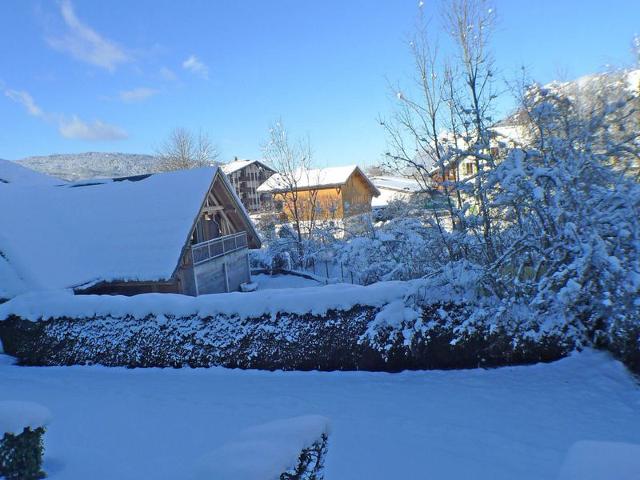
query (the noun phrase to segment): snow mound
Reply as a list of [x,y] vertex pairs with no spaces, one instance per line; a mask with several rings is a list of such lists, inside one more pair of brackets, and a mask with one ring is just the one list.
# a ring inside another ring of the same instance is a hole
[[558,480],[636,480],[640,478],[640,445],[636,444],[617,442],[585,441],[578,441],[571,446],[563,464]]
[[0,439],[5,433],[20,434],[27,427],[34,429],[48,425],[51,420],[51,413],[47,408],[37,403],[25,401],[0,401]]
[[199,478],[222,480],[278,480],[282,473],[296,466],[300,452],[320,440],[322,435],[329,433],[329,420],[325,417],[317,415],[308,415],[274,421],[247,429],[240,434],[237,439],[220,447],[202,458],[198,472]]
[[65,317],[69,318],[118,317],[131,316],[139,320],[153,314],[177,317],[212,317],[220,314],[245,318],[259,317],[266,314],[286,313],[323,315],[330,310],[347,310],[357,305],[364,305],[377,307],[405,297],[412,289],[412,282],[391,281],[378,283],[368,286],[337,284],[315,287],[257,291],[249,293],[235,292],[223,294],[202,295],[197,297],[175,294],[154,293],[131,296],[74,295],[68,291],[33,292],[18,296],[0,306],[0,321],[14,315],[33,321]]

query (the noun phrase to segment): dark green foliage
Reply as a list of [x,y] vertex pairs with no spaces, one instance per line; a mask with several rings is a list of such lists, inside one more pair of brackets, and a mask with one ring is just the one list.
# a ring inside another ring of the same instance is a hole
[[295,468],[280,475],[280,480],[324,480],[324,461],[327,451],[328,436],[323,433],[320,439],[308,448],[303,449],[299,456],[298,463]]
[[29,428],[25,428],[22,433],[15,435],[10,433],[6,433],[0,442],[0,477],[4,477],[8,480],[38,480],[46,477],[46,475],[42,470],[42,461],[44,449],[42,437],[44,433],[45,429],[40,427],[33,430]]
[[601,348],[608,350],[617,358],[623,362],[630,370],[639,375],[640,375],[640,321],[637,315],[630,316],[623,321],[614,323],[607,335],[603,335]]
[[[141,320],[130,317],[73,319],[61,318],[37,322],[32,322],[13,317],[0,323],[0,335],[7,353],[16,357],[22,365],[65,365],[100,364],[108,366],[145,367],[201,367],[218,366],[272,370],[345,370],[398,371],[410,369],[441,369],[491,367],[551,361],[564,357],[576,347],[571,338],[559,332],[534,341],[526,338],[523,333],[513,329],[500,328],[489,331],[488,327],[479,326],[471,333],[460,334],[459,328],[468,318],[474,306],[452,303],[422,305],[422,324],[430,326],[428,330],[416,333],[411,343],[406,344],[395,330],[381,328],[376,339],[383,347],[362,336],[379,311],[380,307],[356,306],[349,310],[332,310],[323,315],[278,314],[246,319],[222,316],[203,318],[186,318],[172,317],[160,322],[150,316]],[[447,311],[447,321],[441,319],[439,311]]]

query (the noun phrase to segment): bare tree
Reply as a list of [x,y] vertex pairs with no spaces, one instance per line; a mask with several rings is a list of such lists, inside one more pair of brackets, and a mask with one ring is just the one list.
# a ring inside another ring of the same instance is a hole
[[196,135],[190,131],[184,128],[176,128],[170,132],[168,137],[156,153],[161,160],[160,169],[163,171],[167,171],[188,169],[214,165],[219,154],[216,148],[209,137],[206,133],[200,132]]
[[[427,187],[435,177],[443,194],[453,230],[465,232],[469,230],[482,240],[483,251],[489,261],[496,257],[490,208],[485,186],[487,175],[495,165],[492,149],[491,115],[495,98],[493,60],[489,46],[495,15],[484,0],[447,0],[442,16],[446,35],[441,37],[423,17],[421,9],[415,34],[409,43],[414,65],[412,84],[407,90],[395,88],[396,108],[391,118],[382,122],[389,139],[388,159],[398,167],[412,172]],[[450,255],[455,257],[465,249],[464,245],[453,245],[454,238],[446,234],[439,212],[435,212],[434,217]],[[472,181],[460,182],[459,165],[464,160],[472,160],[475,167]],[[455,54],[443,60],[439,54],[441,41],[448,39]],[[475,200],[470,206],[460,193],[464,190]],[[468,219],[469,212],[479,212],[476,218]]]
[[269,128],[269,138],[263,147],[263,155],[265,159],[278,173],[276,178],[278,183],[276,195],[282,199],[283,210],[293,224],[301,256],[303,252],[302,244],[304,239],[312,236],[316,226],[319,207],[318,198],[317,180],[314,176],[312,149],[308,138],[303,139],[291,140],[281,121],[277,121]]

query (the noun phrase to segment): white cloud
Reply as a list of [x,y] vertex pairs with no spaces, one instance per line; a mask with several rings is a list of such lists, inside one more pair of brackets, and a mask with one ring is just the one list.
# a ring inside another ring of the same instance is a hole
[[37,117],[44,118],[45,115],[41,108],[36,104],[33,98],[29,93],[25,91],[21,91],[6,89],[4,93],[9,98],[15,102],[23,105],[27,111],[29,115]]
[[182,64],[183,68],[189,71],[206,79],[208,78],[208,67],[194,55],[190,55]]
[[94,141],[105,141],[125,139],[129,136],[126,131],[117,126],[107,124],[97,119],[92,123],[87,123],[74,115],[69,119],[61,118],[58,127],[60,134],[66,138]]
[[105,141],[125,139],[129,136],[126,131],[120,127],[108,124],[98,120],[88,123],[82,120],[74,114],[70,117],[60,114],[46,112],[39,107],[33,98],[28,92],[24,91],[8,89],[4,89],[4,94],[13,101],[22,105],[29,115],[39,118],[50,124],[57,125],[59,133],[66,138],[96,141]]
[[177,80],[177,76],[174,71],[166,67],[162,67],[160,70],[160,74],[162,78],[169,81],[173,81]]
[[52,48],[69,54],[79,60],[112,71],[120,64],[131,60],[129,54],[111,40],[104,38],[91,28],[80,21],[76,15],[70,0],[61,0],[60,9],[67,31],[62,37],[48,37],[47,41]]
[[147,99],[159,93],[159,91],[155,89],[145,87],[141,87],[130,90],[124,91],[119,91],[119,97],[123,102],[130,103],[142,101]]

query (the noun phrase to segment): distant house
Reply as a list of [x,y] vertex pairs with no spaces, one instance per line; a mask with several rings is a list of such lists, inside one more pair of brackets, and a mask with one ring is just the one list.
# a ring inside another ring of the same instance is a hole
[[342,219],[371,212],[371,199],[381,194],[375,186],[358,166],[349,166],[307,170],[301,170],[291,175],[294,182],[278,173],[272,176],[258,188],[258,192],[271,194],[275,209],[290,220],[294,218],[294,196],[298,199],[297,209],[301,209],[300,218],[305,221],[313,218],[320,220]]
[[192,295],[237,290],[241,283],[249,281],[248,248],[260,248],[260,241],[251,221],[224,173],[214,167],[166,173],[71,183],[59,186],[49,185],[28,186],[0,184],[0,258],[0,271],[11,271],[13,280],[20,290],[71,289],[77,293],[120,294],[129,295],[151,292],[168,292]]
[[403,177],[385,175],[383,176],[375,176],[369,177],[381,194],[372,200],[372,206],[374,209],[386,207],[390,203],[394,201],[410,201],[416,195],[426,190],[414,179]]
[[234,187],[244,206],[251,212],[255,212],[261,210],[269,198],[268,194],[257,192],[258,187],[274,174],[275,170],[260,161],[254,160],[239,160],[237,159],[232,162],[222,165],[221,168],[228,177],[231,183]]

